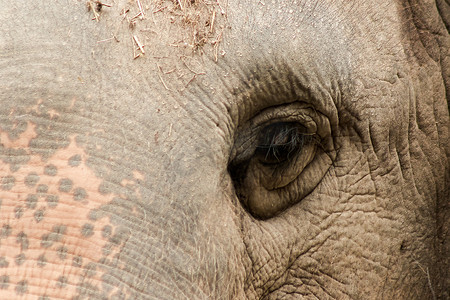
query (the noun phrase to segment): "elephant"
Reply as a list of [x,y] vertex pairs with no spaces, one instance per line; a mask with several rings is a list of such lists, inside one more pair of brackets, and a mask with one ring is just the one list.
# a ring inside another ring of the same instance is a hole
[[448,105],[450,92],[450,6],[447,0],[376,0],[372,1],[274,0],[173,0],[2,1],[0,13],[0,299],[449,299],[449,272],[450,126]]

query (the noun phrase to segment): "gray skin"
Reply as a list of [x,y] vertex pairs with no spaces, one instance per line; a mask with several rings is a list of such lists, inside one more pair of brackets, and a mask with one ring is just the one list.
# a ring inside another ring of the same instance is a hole
[[[0,299],[105,299],[448,299],[450,155],[448,96],[450,92],[450,49],[448,1],[234,1],[139,1],[109,1],[112,7],[93,5],[89,11],[84,1],[4,1],[0,7],[0,239]],[[140,3],[145,17],[132,19],[139,11]],[[140,50],[133,36],[144,46]]]

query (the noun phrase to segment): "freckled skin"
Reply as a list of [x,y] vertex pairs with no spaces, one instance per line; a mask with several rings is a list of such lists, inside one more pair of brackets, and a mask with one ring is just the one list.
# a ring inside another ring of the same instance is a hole
[[48,189],[48,186],[43,184],[41,184],[36,188],[36,192],[39,193],[47,193]]
[[26,259],[25,254],[22,253],[20,254],[17,256],[16,255],[15,261],[18,266],[20,266],[25,260]]
[[0,257],[0,266],[1,268],[5,268],[9,265],[9,261],[4,257]]
[[51,207],[55,207],[57,204],[59,197],[56,195],[48,195],[46,198],[47,203],[48,201],[48,206]]
[[37,259],[37,265],[40,267],[44,267],[47,262],[47,261],[44,254],[41,254]]
[[36,185],[39,180],[39,176],[38,174],[33,172],[33,173],[28,174],[25,178],[25,183],[27,186],[32,187]]
[[36,212],[35,210],[34,217],[36,222],[39,223],[44,217],[44,210],[37,210]]
[[[100,184],[91,181],[95,176],[88,177],[83,170],[83,176],[79,176],[80,170],[84,165],[82,161],[74,166],[68,166],[69,157],[75,156],[81,159],[85,155],[82,149],[77,147],[73,141],[72,146],[57,153],[48,160],[46,164],[40,162],[39,156],[31,156],[32,165],[26,166],[30,171],[23,174],[19,171],[14,173],[20,181],[5,190],[9,193],[2,193],[2,220],[11,220],[2,224],[2,236],[0,252],[2,271],[9,275],[3,278],[2,284],[3,288],[2,296],[9,297],[37,292],[39,277],[31,277],[26,280],[21,279],[29,269],[43,270],[47,280],[54,280],[56,284],[47,293],[48,298],[61,296],[59,289],[65,289],[69,293],[75,294],[76,283],[80,281],[79,277],[83,274],[83,270],[68,272],[65,266],[74,263],[78,268],[89,262],[96,262],[105,257],[100,250],[93,252],[92,244],[101,249],[106,240],[102,238],[100,228],[108,224],[108,219],[99,219],[96,223],[99,229],[90,223],[80,224],[77,218],[87,215],[90,209],[98,207],[101,202],[107,200],[109,196],[98,195],[91,199],[86,191],[86,187],[92,190],[91,194],[96,196],[95,184]],[[30,226],[23,231],[18,231],[19,227],[15,226],[25,218]],[[1,177],[12,178],[7,169],[3,167]],[[94,285],[100,279],[101,273],[90,277]],[[80,185],[85,188],[71,188],[75,185]],[[56,224],[47,220],[61,220]],[[111,249],[110,256],[115,254],[115,249]],[[13,274],[8,270],[17,269]],[[78,211],[75,216],[72,211]],[[78,242],[83,238],[83,243]],[[22,140],[26,137],[20,136]]]
[[9,276],[5,275],[1,275],[3,276],[0,276],[0,289],[3,290],[7,289],[9,285]]
[[47,165],[49,166],[45,166],[44,171],[44,173],[45,175],[54,176],[57,174],[57,170],[56,166],[52,165]]
[[[257,1],[120,1],[87,9],[85,1],[37,1],[4,1],[0,7],[0,199],[0,299],[414,299],[448,299],[448,251],[450,179],[449,117],[447,99],[450,94],[448,21],[444,1],[340,1],[291,0]],[[262,155],[252,156],[259,142],[303,144],[269,137],[277,136],[276,125],[296,123],[317,141],[307,159],[300,155],[306,146],[291,152],[287,163],[281,164]],[[258,137],[267,128],[276,130],[266,138]],[[244,167],[233,176],[233,165]]]
[[72,188],[73,184],[72,180],[71,180],[67,178],[64,178],[59,181],[59,186],[58,190],[61,192],[70,192],[70,191]]
[[79,155],[75,155],[70,158],[68,163],[70,164],[68,165],[75,167],[80,165],[81,161],[81,156]]
[[74,190],[74,200],[79,201],[80,201],[86,198],[87,196],[87,194],[84,188],[79,187]]
[[37,204],[38,198],[35,194],[29,194],[26,199],[26,206],[31,209],[35,209]]

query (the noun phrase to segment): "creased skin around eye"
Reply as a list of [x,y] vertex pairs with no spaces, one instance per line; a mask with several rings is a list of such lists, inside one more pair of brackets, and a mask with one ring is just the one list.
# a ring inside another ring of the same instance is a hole
[[319,149],[314,158],[301,172],[296,178],[281,188],[269,189],[258,181],[262,180],[263,175],[259,178],[255,173],[246,178],[239,190],[240,198],[244,205],[251,213],[254,216],[261,219],[267,219],[275,216],[290,207],[299,202],[310,193],[318,184],[332,164],[333,158]]

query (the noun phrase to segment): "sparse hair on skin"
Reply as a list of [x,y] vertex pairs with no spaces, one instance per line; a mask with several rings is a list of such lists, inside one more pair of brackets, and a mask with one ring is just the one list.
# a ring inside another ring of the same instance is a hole
[[256,154],[263,158],[268,162],[272,162],[277,163],[290,160],[292,156],[302,149],[306,145],[313,141],[314,139],[312,134],[305,133],[306,129],[301,125],[297,123],[287,122],[278,123],[272,124],[263,129],[260,136],[258,145],[256,149]]

